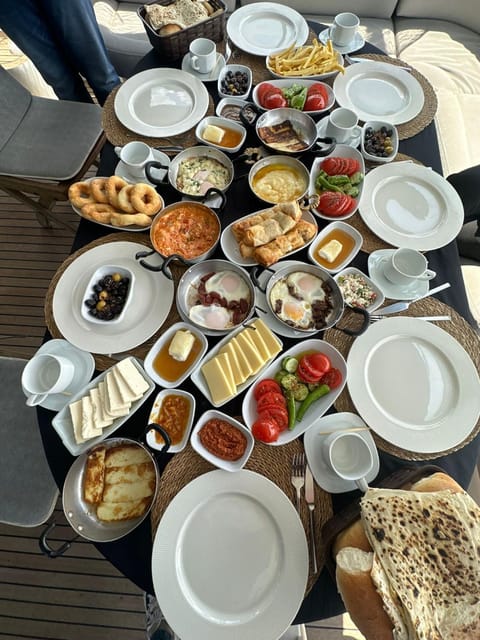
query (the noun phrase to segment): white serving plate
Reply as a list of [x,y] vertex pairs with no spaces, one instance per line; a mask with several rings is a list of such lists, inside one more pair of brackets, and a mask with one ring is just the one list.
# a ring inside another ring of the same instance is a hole
[[[330,358],[331,365],[339,370],[342,375],[342,382],[338,387],[316,401],[307,411],[302,421],[296,423],[294,429],[281,432],[276,442],[268,443],[274,446],[287,444],[306,432],[332,405],[345,386],[347,375],[347,368],[345,360],[338,350],[323,340],[311,338],[300,342],[277,357],[264,371],[259,377],[260,379],[273,378],[280,369],[282,360],[287,356],[297,356],[311,350],[322,352]],[[253,393],[253,385],[247,392],[242,405],[242,415],[245,423],[250,430],[257,417],[256,402]]]
[[[326,158],[333,157],[356,158],[360,164],[360,171],[365,176],[365,163],[362,155],[357,149],[345,144],[337,144],[334,150],[328,155],[324,157],[316,157],[313,162],[310,173],[310,180],[308,192],[309,196],[311,196],[318,193],[315,184],[315,180],[320,171],[321,164]],[[315,209],[312,210],[318,217],[331,222],[335,220],[345,220],[351,217],[357,210],[361,201],[364,188],[365,178],[362,181],[358,186],[359,190],[359,195],[355,198],[356,204],[355,208],[349,213],[345,215],[332,217],[319,212]]]
[[[220,242],[222,250],[228,260],[240,266],[247,267],[258,265],[257,261],[252,258],[245,258],[241,255],[238,243],[233,234],[232,230],[233,222],[224,229],[221,235]],[[308,210],[304,210],[301,219],[313,224],[318,228],[318,225],[315,216]],[[314,235],[312,239],[301,247],[286,254],[282,257],[282,260],[300,251],[309,246],[316,236]],[[264,210],[261,210],[239,219],[237,222],[248,218],[259,213]]]
[[[166,396],[173,395],[182,396],[190,401],[190,409],[187,423],[182,440],[177,444],[169,446],[168,453],[178,453],[184,449],[188,441],[191,431],[195,412],[196,402],[194,396],[190,393],[181,389],[164,389],[157,394],[151,409],[149,417],[149,424],[156,423],[156,419],[161,409],[162,404]],[[162,451],[165,443],[159,444],[156,439],[155,432],[152,428],[146,435],[146,441],[150,448]]]
[[[291,80],[289,79],[276,79],[262,82],[256,85],[253,90],[252,95],[253,101],[259,109],[266,111],[267,109],[261,105],[258,96],[260,87],[264,84],[270,84],[283,90],[288,88],[295,84],[296,84],[307,88],[319,82],[314,80],[298,79]],[[335,101],[335,97],[332,88],[325,83],[320,83],[323,84],[329,96],[329,100],[323,109],[313,111],[303,110],[303,112],[313,116],[318,115],[330,109],[333,105]]]
[[129,413],[125,416],[119,417],[109,426],[103,429],[101,435],[89,439],[82,443],[78,444],[75,440],[69,406],[72,403],[87,395],[91,388],[98,386],[99,382],[103,381],[111,368],[103,372],[91,381],[78,392],[70,398],[68,404],[63,407],[52,420],[52,426],[61,438],[64,445],[72,455],[77,456],[88,450],[93,446],[101,442],[113,433],[127,421],[140,407],[144,403],[154,390],[155,386],[153,382],[148,376],[141,366],[140,361],[132,356],[131,360],[149,385],[148,389],[142,397],[132,403]]
[[469,435],[477,423],[480,413],[480,381],[478,373],[470,357],[460,344],[448,333],[432,323],[409,317],[384,318],[371,325],[365,333],[355,339],[348,355],[348,390],[358,412],[372,430],[387,441],[408,451],[440,455],[463,442]]
[[[350,263],[360,250],[363,243],[363,237],[353,226],[341,221],[334,221],[327,225],[322,231],[318,233],[309,247],[308,253],[310,260],[330,273],[334,274],[342,270]],[[342,262],[338,264],[335,268],[329,267],[327,261],[321,262],[315,257],[315,253],[318,247],[322,245],[329,234],[336,229],[343,231],[353,238],[354,244],[352,249]]]
[[[274,358],[270,358],[262,369],[258,373],[251,376],[242,384],[238,386],[236,394],[227,400],[221,403],[213,403],[209,389],[201,370],[202,365],[216,355],[224,345],[233,337],[245,328],[245,325],[241,325],[228,334],[209,351],[199,363],[192,373],[191,378],[192,381],[214,407],[218,407],[222,406],[236,397],[251,385],[257,379],[263,375],[268,366]],[[283,347],[283,342],[275,335],[280,347]],[[257,318],[254,318],[245,324],[250,324]]]
[[[304,75],[288,76],[289,79],[320,80],[321,81],[330,78],[339,74],[339,70],[335,70],[327,72],[313,75]],[[287,76],[279,74],[270,67],[269,57],[267,57],[266,62],[266,68],[271,74],[274,78],[283,79]],[[344,62],[343,56],[337,51],[337,61],[338,65],[343,66]]]

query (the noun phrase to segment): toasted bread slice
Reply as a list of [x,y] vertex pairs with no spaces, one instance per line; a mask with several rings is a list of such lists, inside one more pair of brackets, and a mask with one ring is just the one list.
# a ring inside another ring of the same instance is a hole
[[84,500],[91,504],[97,504],[101,502],[104,488],[105,478],[105,457],[106,449],[103,445],[91,451],[87,457],[83,482]]
[[111,503],[101,502],[97,507],[97,516],[100,521],[110,522],[128,520],[142,516],[146,512],[150,505],[151,501],[151,496],[138,501],[134,501],[117,503]]
[[155,478],[155,468],[152,461],[147,462],[117,467],[113,467],[106,469],[105,480],[106,483],[112,485],[118,483],[132,483],[144,480],[148,481]]
[[125,444],[107,450],[105,464],[107,468],[124,466],[146,462],[151,460],[149,455],[142,447],[135,444]]
[[103,491],[103,502],[113,502],[118,503],[136,501],[151,496],[155,489],[155,478],[149,480],[143,479],[136,482],[132,482],[111,484],[106,484]]

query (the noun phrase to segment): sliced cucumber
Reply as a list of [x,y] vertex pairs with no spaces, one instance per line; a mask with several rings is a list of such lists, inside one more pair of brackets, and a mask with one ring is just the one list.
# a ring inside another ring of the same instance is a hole
[[297,369],[298,365],[298,360],[295,358],[290,356],[286,356],[282,361],[281,365],[283,369],[290,373],[294,373]]

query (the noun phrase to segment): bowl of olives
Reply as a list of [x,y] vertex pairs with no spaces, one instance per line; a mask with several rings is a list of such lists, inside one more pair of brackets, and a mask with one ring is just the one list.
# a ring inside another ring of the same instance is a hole
[[82,298],[81,315],[86,321],[98,324],[115,324],[120,322],[124,316],[127,307],[130,301],[134,283],[134,275],[128,268],[111,265],[105,265],[96,269],[89,281]]
[[398,147],[399,141],[397,128],[393,125],[387,122],[381,121],[367,121],[362,128],[361,149],[363,157],[370,162],[379,163],[387,163],[392,161],[398,153]]
[[227,64],[222,70],[219,76],[217,88],[220,98],[240,98],[246,100],[250,92],[252,85],[252,70],[247,66],[239,64]]

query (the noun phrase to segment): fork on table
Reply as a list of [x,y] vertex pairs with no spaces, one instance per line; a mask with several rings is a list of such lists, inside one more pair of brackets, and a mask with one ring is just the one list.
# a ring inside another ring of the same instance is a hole
[[306,461],[304,453],[295,453],[292,458],[291,481],[296,490],[296,507],[298,512],[300,512],[300,508],[301,490],[305,483],[305,475]]

